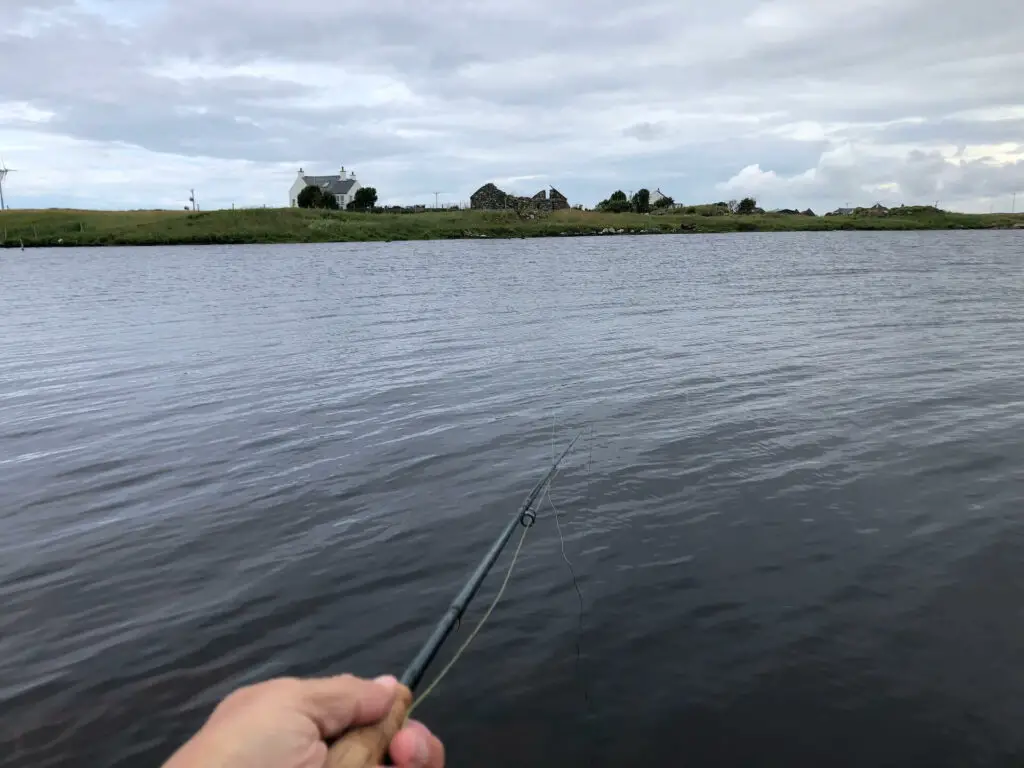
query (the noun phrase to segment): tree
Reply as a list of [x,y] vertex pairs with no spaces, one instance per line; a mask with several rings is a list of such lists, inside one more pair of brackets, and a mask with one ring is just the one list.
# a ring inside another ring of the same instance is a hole
[[336,196],[329,193],[322,193],[321,204],[319,207],[331,210],[339,210],[339,205]]
[[632,209],[638,213],[648,213],[650,210],[650,194],[649,190],[645,188],[642,188],[633,195],[632,204]]
[[675,204],[673,198],[669,196],[663,196],[654,203],[652,207],[656,209],[661,208],[671,207]]
[[371,210],[376,204],[378,197],[375,187],[363,187],[357,190],[352,201],[347,206],[347,210]]
[[308,185],[300,191],[297,197],[297,205],[301,208],[320,208],[324,207],[324,196],[322,190],[316,186]]
[[611,194],[609,198],[600,202],[597,207],[599,210],[616,213],[627,212],[631,210],[632,206],[625,193],[621,190],[617,190]]
[[754,213],[757,206],[757,202],[755,198],[749,197],[744,197],[739,203],[737,207],[736,212],[740,214],[750,214]]

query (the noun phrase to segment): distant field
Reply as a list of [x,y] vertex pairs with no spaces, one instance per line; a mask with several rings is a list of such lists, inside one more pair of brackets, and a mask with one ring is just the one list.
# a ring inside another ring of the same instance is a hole
[[132,245],[341,242],[444,239],[481,237],[502,238],[563,236],[620,233],[714,233],[756,231],[982,229],[1007,228],[1024,224],[1024,214],[960,214],[910,208],[905,214],[814,217],[788,214],[704,215],[675,210],[649,215],[626,213],[621,214],[571,210],[521,219],[514,212],[443,211],[408,214],[392,213],[369,214],[284,208],[210,211],[206,212],[158,211],[19,210],[0,212],[0,245],[8,247]]

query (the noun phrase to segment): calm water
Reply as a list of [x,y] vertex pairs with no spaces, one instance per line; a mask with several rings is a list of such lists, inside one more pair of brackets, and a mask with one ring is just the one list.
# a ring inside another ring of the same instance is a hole
[[[577,429],[587,433],[551,490],[584,600],[583,622],[547,501],[500,609],[445,684],[419,713],[447,742],[451,765],[1001,765],[1024,755],[1024,238],[1013,232],[905,234],[835,233],[369,245],[0,252],[0,766],[157,766],[232,687],[273,675],[400,672],[497,531]],[[498,581],[492,576],[470,614],[477,617]]]

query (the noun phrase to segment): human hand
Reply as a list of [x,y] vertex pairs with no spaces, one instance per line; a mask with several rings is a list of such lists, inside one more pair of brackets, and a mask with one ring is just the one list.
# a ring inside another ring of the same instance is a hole
[[[325,768],[329,741],[337,740],[348,728],[378,722],[390,711],[398,689],[398,682],[388,675],[370,682],[347,674],[335,677],[318,679],[280,678],[242,688],[230,694],[220,703],[200,730],[173,755],[163,768]],[[426,727],[416,721],[408,721],[392,740],[389,749],[390,758],[398,768],[444,768],[444,746]]]

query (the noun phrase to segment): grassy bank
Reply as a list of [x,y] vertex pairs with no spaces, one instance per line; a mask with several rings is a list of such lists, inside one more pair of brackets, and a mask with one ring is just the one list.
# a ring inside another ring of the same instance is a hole
[[444,211],[409,214],[389,213],[368,214],[285,209],[198,211],[104,211],[52,210],[0,212],[0,244],[7,247],[70,246],[259,243],[349,242],[467,238],[511,238],[613,234],[708,233],[768,231],[991,229],[1024,226],[1024,214],[956,214],[918,208],[888,215],[812,216],[777,214],[707,216],[674,210],[655,215],[621,214],[571,210],[522,219],[512,212]]

